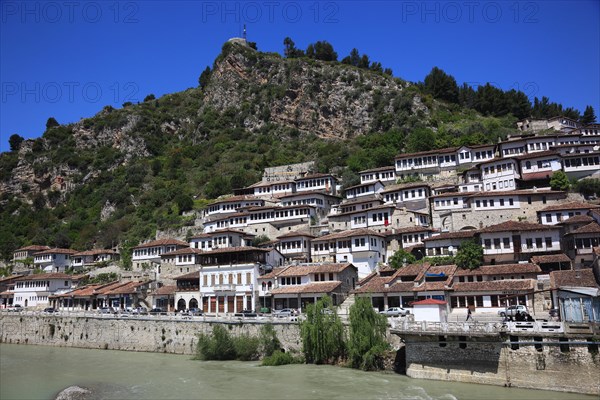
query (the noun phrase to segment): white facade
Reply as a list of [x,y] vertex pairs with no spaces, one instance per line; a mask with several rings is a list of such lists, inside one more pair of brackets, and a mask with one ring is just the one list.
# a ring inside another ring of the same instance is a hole
[[516,179],[520,178],[516,161],[512,159],[499,159],[491,162],[487,162],[481,165],[481,178],[483,185],[482,187],[484,191],[509,190],[515,190],[516,186]]
[[51,249],[43,251],[34,254],[34,266],[47,272],[63,272],[71,266],[71,258],[77,252],[69,249]]
[[73,277],[62,273],[50,273],[46,274],[40,274],[32,275],[27,277],[21,278],[15,282],[14,291],[14,297],[13,304],[18,304],[24,307],[47,307],[49,304],[49,296],[66,292],[74,287]]
[[372,183],[380,181],[384,184],[393,184],[396,180],[396,176],[395,171],[393,166],[387,168],[374,169],[374,170],[361,171],[359,174],[361,179],[361,184]]

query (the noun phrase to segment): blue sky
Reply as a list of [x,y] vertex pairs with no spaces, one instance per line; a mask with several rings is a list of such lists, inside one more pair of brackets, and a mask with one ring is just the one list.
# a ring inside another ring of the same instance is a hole
[[261,51],[282,52],[284,38],[289,35],[300,49],[317,40],[331,41],[341,60],[354,47],[393,70],[394,75],[412,81],[421,81],[434,65],[455,76],[459,84],[466,81],[474,86],[490,82],[503,89],[520,89],[530,96],[548,96],[550,100],[582,110],[590,104],[600,116],[600,1],[370,1],[296,1],[276,0],[241,2],[203,1],[0,1],[0,151],[8,151],[8,137],[15,132],[28,139],[42,135],[48,117],[53,116],[62,124],[94,115],[105,105],[119,107],[126,101],[141,101],[149,92],[158,96],[196,86],[200,72],[215,59],[226,39],[240,35],[243,24],[247,25],[248,39],[256,42]]

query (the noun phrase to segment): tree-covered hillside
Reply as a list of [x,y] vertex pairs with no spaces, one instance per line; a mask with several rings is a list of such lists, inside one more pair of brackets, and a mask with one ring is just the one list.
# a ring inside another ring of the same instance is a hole
[[126,249],[142,240],[154,237],[156,230],[193,225],[195,218],[184,213],[204,206],[212,199],[258,181],[264,167],[315,160],[320,172],[337,171],[347,185],[356,183],[358,171],[392,164],[394,156],[402,152],[419,151],[464,144],[494,143],[513,131],[517,117],[528,111],[523,93],[481,95],[479,99],[503,98],[504,112],[494,112],[497,106],[492,104],[489,112],[465,101],[478,96],[457,87],[452,78],[436,69],[420,84],[412,84],[391,76],[391,72],[352,53],[339,63],[323,43],[304,52],[291,47],[288,41],[285,56],[260,52],[237,43],[226,43],[211,69],[206,67],[199,80],[201,86],[158,98],[150,95],[140,104],[125,103],[121,109],[106,107],[96,115],[72,124],[61,125],[51,117],[41,138],[22,142],[17,135],[11,138],[11,151],[0,155],[0,258],[9,259],[14,249],[32,243],[79,249],[121,247]]

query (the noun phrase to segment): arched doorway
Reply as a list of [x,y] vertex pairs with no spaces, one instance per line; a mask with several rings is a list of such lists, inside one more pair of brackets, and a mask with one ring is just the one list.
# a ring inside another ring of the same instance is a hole
[[28,307],[28,299],[25,299],[24,306],[24,307]]
[[186,301],[183,299],[179,299],[177,303],[177,310],[180,311],[185,310],[186,308]]
[[189,309],[197,309],[198,307],[198,301],[194,298],[192,298],[189,302]]

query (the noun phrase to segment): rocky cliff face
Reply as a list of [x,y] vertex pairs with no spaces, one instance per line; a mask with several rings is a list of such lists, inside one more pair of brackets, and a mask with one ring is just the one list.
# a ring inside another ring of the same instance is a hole
[[260,54],[239,44],[226,44],[224,51],[214,68],[205,95],[204,107],[211,107],[221,112],[233,110],[243,115],[243,126],[250,130],[256,130],[268,122],[305,132],[311,132],[321,137],[342,139],[378,130],[377,118],[396,113],[403,107],[413,113],[426,110],[417,97],[404,93],[409,84],[396,78],[366,70],[335,63],[301,59],[282,59],[278,54]]
[[277,54],[260,53],[241,44],[227,43],[215,62],[208,86],[202,89],[191,89],[155,100],[117,110],[107,107],[93,117],[72,124],[50,129],[39,139],[24,142],[17,154],[2,154],[0,167],[13,170],[0,175],[0,192],[31,203],[38,197],[38,202],[52,207],[61,201],[66,193],[98,177],[102,171],[108,171],[129,163],[133,159],[162,155],[154,149],[157,143],[168,142],[175,146],[184,139],[195,144],[206,140],[206,112],[216,115],[229,115],[230,128],[242,128],[251,134],[268,125],[289,132],[310,133],[324,139],[344,139],[371,132],[382,132],[394,128],[402,128],[408,117],[426,119],[429,111],[421,102],[418,94],[408,83],[384,74],[340,64],[304,59],[285,59]]

